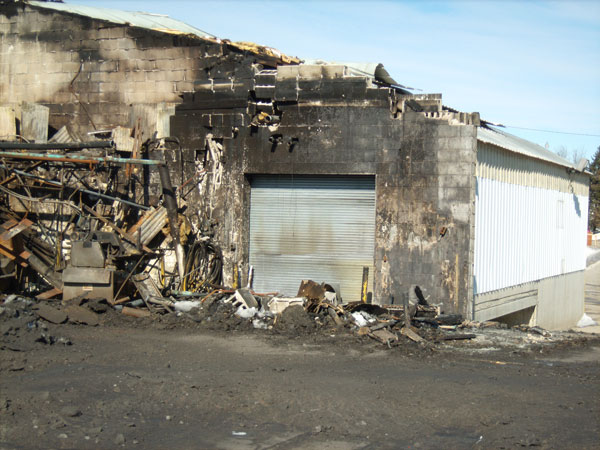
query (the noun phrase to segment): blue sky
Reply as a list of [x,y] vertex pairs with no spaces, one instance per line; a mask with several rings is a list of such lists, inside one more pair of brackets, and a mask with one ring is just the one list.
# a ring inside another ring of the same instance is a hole
[[600,2],[591,0],[547,2],[529,1],[448,1],[444,2],[354,1],[242,1],[74,0],[69,3],[166,14],[219,37],[237,41],[250,41],[276,48],[292,56],[338,61],[381,62],[400,84],[417,88],[426,93],[442,93],[444,104],[466,112],[478,111],[486,120],[516,127],[594,135],[584,136],[507,128],[508,131],[556,151],[561,147],[580,151],[590,159],[600,143]]

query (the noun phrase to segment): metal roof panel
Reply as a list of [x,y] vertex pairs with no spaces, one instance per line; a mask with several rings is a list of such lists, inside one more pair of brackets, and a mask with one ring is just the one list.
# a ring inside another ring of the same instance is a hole
[[477,136],[478,141],[494,145],[516,153],[519,153],[529,157],[542,160],[566,167],[571,168],[576,168],[573,164],[567,160],[541,146],[526,140],[502,131],[495,129],[483,127],[478,127]]
[[171,18],[165,15],[154,14],[143,12],[135,12],[104,8],[62,3],[36,1],[32,0],[27,3],[33,6],[79,15],[118,24],[129,25],[156,31],[174,34],[191,34],[203,38],[217,39],[216,37],[203,31],[178,20]]

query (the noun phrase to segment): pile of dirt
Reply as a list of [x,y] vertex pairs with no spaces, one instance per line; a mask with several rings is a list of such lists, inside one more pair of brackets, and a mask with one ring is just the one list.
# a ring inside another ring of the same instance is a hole
[[315,332],[319,324],[323,325],[327,324],[331,325],[330,321],[316,315],[314,317],[310,317],[309,315],[301,305],[293,305],[284,310],[275,322],[273,328],[280,332],[290,334],[303,334]]

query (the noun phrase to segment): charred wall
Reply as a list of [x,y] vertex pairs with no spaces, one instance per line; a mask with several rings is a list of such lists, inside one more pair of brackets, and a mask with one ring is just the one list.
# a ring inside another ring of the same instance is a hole
[[0,2],[0,104],[18,106],[24,102],[43,104],[50,108],[50,126],[57,129],[66,124],[80,134],[95,130],[109,129],[116,126],[134,126],[135,116],[141,115],[148,136],[156,127],[162,111],[168,111],[168,106],[180,103],[184,94],[195,91],[195,84],[221,78],[226,68],[241,67],[246,57],[242,52],[231,52],[226,45],[203,40],[197,37],[172,34],[108,22],[13,2]]
[[[200,89],[178,108],[170,126],[183,142],[184,153],[202,155],[207,171],[202,177],[200,196],[193,204],[195,219],[206,228],[212,228],[218,241],[224,249],[226,277],[231,275],[234,262],[245,266],[248,260],[250,178],[254,174],[353,175],[376,175],[376,213],[375,285],[372,289],[375,301],[388,304],[393,296],[397,302],[412,284],[418,284],[429,294],[431,301],[443,303],[446,311],[459,311],[468,316],[471,298],[472,230],[476,141],[476,127],[457,115],[416,112],[399,106],[402,101],[391,88],[377,87],[369,78],[346,76],[342,66],[287,66],[274,71],[262,71],[255,76],[249,97],[236,94],[235,88],[224,91]],[[205,189],[217,178],[207,145],[207,139],[217,141],[223,150],[219,161],[222,173],[216,187]]]

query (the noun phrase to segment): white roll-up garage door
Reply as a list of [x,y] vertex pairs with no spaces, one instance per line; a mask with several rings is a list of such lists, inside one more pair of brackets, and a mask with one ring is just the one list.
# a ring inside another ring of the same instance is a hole
[[285,295],[296,295],[302,279],[311,279],[317,282],[339,283],[344,301],[357,301],[360,297],[363,266],[368,266],[371,287],[374,255],[375,211],[375,176],[252,176],[251,183],[250,228],[250,263],[254,268],[254,290],[258,292],[279,292]]

